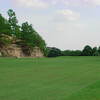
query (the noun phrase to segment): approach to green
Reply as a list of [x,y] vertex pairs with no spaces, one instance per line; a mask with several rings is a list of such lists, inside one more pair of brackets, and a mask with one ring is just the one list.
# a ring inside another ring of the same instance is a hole
[[100,57],[58,57],[56,58],[35,58],[37,59],[29,58],[23,58],[19,59],[13,58],[0,58],[0,100],[100,100]]

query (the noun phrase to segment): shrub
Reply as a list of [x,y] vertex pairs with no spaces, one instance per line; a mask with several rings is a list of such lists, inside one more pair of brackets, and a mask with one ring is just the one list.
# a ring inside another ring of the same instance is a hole
[[48,47],[47,50],[47,57],[55,57],[63,55],[62,54],[61,50],[57,48],[53,47]]

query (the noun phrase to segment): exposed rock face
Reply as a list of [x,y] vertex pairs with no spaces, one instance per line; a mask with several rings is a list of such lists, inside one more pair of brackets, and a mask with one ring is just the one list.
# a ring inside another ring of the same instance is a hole
[[43,57],[44,56],[40,49],[37,47],[35,47],[32,52],[31,55],[31,57]]
[[34,58],[39,57],[43,57],[43,53],[41,52],[40,48],[36,47],[31,51],[30,55],[26,55],[23,51],[21,47],[15,44],[10,44],[12,45],[0,47],[0,52],[1,56],[15,57],[19,58],[28,57],[33,57]]

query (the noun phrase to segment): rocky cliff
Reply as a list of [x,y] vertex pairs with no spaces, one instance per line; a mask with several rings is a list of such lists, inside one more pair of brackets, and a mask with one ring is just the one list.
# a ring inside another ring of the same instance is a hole
[[42,51],[39,49],[41,48],[35,47],[28,53],[26,52],[28,52],[27,49],[25,49],[20,46],[16,44],[9,44],[11,45],[0,46],[0,56],[5,57],[14,57],[18,58],[29,57],[35,58],[39,57],[43,57],[44,55]]

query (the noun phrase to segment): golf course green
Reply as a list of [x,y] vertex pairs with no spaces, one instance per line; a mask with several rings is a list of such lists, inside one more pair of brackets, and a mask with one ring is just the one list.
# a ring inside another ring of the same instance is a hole
[[37,59],[29,58],[18,58],[20,59],[12,58],[0,58],[0,100],[100,100],[100,57],[58,57],[56,58],[35,58]]

